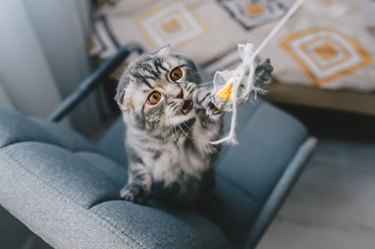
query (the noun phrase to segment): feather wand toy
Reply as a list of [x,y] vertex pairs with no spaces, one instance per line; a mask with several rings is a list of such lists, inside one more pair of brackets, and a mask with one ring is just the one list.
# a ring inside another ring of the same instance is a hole
[[263,93],[263,89],[254,85],[255,59],[258,54],[285,24],[289,19],[298,9],[305,0],[297,0],[283,17],[276,25],[255,51],[254,45],[250,43],[242,44],[238,44],[238,52],[241,59],[242,63],[233,70],[217,71],[214,78],[214,87],[210,93],[214,96],[213,102],[219,110],[232,111],[231,123],[229,132],[227,136],[216,141],[211,142],[211,144],[218,144],[226,142],[233,144],[238,144],[236,136],[237,114],[237,106],[239,103],[246,102],[250,97],[250,93],[254,92],[256,97],[258,92]]

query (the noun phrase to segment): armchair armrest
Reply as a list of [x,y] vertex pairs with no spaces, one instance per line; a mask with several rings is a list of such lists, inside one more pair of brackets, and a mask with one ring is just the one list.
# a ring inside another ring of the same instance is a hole
[[108,77],[125,59],[129,57],[132,52],[137,52],[138,54],[142,54],[144,50],[140,45],[134,44],[123,47],[118,50],[117,54],[103,64],[98,69],[79,85],[77,89],[72,93],[49,115],[47,119],[52,122],[59,122],[68,114],[80,103],[84,100],[87,95],[88,95],[100,85],[106,77]]

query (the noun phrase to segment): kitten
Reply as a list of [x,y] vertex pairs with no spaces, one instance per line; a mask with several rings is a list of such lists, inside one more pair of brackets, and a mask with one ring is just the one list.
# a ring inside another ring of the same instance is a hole
[[[146,202],[151,195],[158,199],[185,204],[193,204],[204,200],[208,198],[214,186],[214,175],[212,167],[213,163],[221,153],[222,145],[211,145],[210,142],[220,139],[223,134],[223,112],[219,111],[211,102],[210,90],[199,87],[200,77],[193,61],[181,55],[172,54],[169,47],[164,47],[156,52],[143,55],[131,63],[120,79],[115,98],[123,114],[123,118],[127,128],[125,143],[129,161],[128,167],[129,173],[128,183],[120,192],[122,198],[128,201],[142,204]],[[268,61],[267,67],[257,68],[257,83],[265,82],[269,79],[272,68]]]

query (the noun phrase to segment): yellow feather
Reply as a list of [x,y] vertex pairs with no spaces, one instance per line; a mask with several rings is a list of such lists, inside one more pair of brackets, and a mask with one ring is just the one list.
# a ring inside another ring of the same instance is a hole
[[229,82],[225,84],[225,85],[221,90],[216,93],[216,96],[227,101],[232,101],[233,97],[232,99],[233,86],[233,82],[231,79]]

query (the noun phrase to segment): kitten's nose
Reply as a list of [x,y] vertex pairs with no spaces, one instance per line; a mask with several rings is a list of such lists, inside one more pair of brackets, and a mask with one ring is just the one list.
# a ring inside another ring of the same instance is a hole
[[183,99],[183,93],[182,88],[177,96],[174,97],[176,98]]

